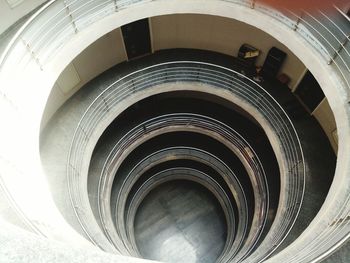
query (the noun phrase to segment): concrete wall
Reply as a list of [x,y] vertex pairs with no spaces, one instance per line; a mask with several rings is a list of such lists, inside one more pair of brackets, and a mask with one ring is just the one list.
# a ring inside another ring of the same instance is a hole
[[109,68],[127,59],[120,28],[119,28],[102,37],[86,49],[73,60],[65,69],[61,74],[55,84],[50,94],[43,118],[42,127],[43,128],[51,117],[62,104],[67,100],[85,84],[89,81]]
[[334,117],[328,102],[326,98],[325,97],[322,101],[314,111],[312,114],[317,120],[318,121],[325,132],[335,152],[336,153],[337,153],[338,147],[338,142],[337,129]]
[[[34,0],[14,1],[0,0],[0,15],[1,19],[0,28],[0,34],[4,32],[4,31],[18,20],[36,8],[43,3],[47,1],[45,0]],[[10,3],[14,4],[12,8],[10,4]]]
[[93,263],[97,262],[102,263],[108,263],[112,262],[117,263],[157,263],[152,261],[106,253],[95,247],[84,248],[79,246],[78,244],[71,245],[58,242],[54,240],[41,237],[18,228],[8,223],[0,218],[0,226],[2,230],[0,237],[1,248],[0,252],[1,262],[14,263],[25,263],[29,262],[42,263],[50,262],[63,263],[67,262],[86,263]]
[[[236,56],[240,47],[245,42],[258,48],[261,52],[256,64],[262,65],[266,57],[268,51],[273,45],[287,53],[287,58],[282,68],[281,72],[288,74],[291,78],[290,88],[294,90],[307,71],[304,65],[288,48],[266,33],[256,28],[241,22],[221,17],[215,16],[188,14],[159,16],[150,19],[150,25],[152,32],[153,51],[172,48],[194,48],[210,50],[230,55]],[[330,107],[326,99],[324,99],[314,112],[313,114],[324,130],[328,137],[335,152],[337,152],[336,125],[334,117]]]
[[236,56],[240,47],[244,43],[249,44],[259,49],[261,53],[257,61],[257,65],[262,65],[270,48],[274,46],[282,50],[287,53],[287,58],[281,71],[289,75],[292,79],[289,87],[293,88],[304,73],[305,69],[304,65],[289,49],[274,38],[263,31],[242,22],[217,16],[199,15],[189,14],[158,16],[150,19],[151,25],[153,44],[153,49],[158,50],[172,48],[194,48],[210,50],[230,55]]
[[[306,70],[302,62],[287,48],[265,32],[241,22],[221,17],[215,16],[188,14],[177,15],[157,16],[150,19],[150,27],[151,31],[152,47],[154,51],[171,48],[195,48],[215,51],[230,55],[236,55],[242,43],[248,43],[260,49],[261,53],[257,61],[257,65],[262,65],[269,49],[273,46],[275,46],[285,51],[288,55],[283,67],[282,71],[293,77],[289,87],[294,88],[303,76]],[[126,60],[127,57],[120,29],[116,29],[98,40],[79,55],[65,69],[60,76],[51,92],[43,118],[42,127],[44,127],[48,121],[60,106],[86,83],[101,73],[114,65]],[[325,99],[313,114],[320,123],[331,143],[334,150],[337,151],[337,144],[334,139],[334,133],[332,133],[336,128],[334,117],[326,100]]]
[[[36,227],[43,229],[49,229],[45,233],[51,232],[58,239],[71,239],[66,227],[61,227],[63,220],[59,213],[51,212],[56,211],[50,194],[45,184],[46,182],[39,159],[38,145],[39,125],[47,96],[59,74],[71,59],[84,49],[87,45],[111,30],[133,20],[173,12],[192,13],[197,12],[224,16],[233,18],[249,23],[273,35],[280,41],[289,47],[310,69],[322,87],[333,110],[338,125],[339,141],[338,163],[334,180],[324,206],[311,224],[298,240],[271,262],[290,262],[291,257],[298,254],[302,250],[315,252],[309,256],[322,256],[317,245],[322,244],[324,249],[331,249],[347,232],[334,231],[329,235],[329,222],[337,221],[340,213],[348,213],[347,201],[349,196],[350,182],[349,178],[350,164],[349,156],[350,150],[350,114],[346,96],[348,87],[340,83],[341,79],[337,74],[334,67],[330,67],[324,63],[323,57],[301,36],[265,14],[246,7],[240,7],[226,1],[219,0],[205,1],[191,0],[183,1],[176,0],[172,1],[145,1],[93,23],[87,30],[82,31],[68,39],[59,49],[56,56],[47,63],[46,67],[50,73],[38,69],[35,61],[13,65],[6,65],[7,74],[0,74],[0,85],[4,91],[1,104],[2,134],[0,142],[0,156],[5,156],[11,165],[10,173],[1,166],[2,181],[11,190],[11,194],[17,205]],[[25,189],[36,189],[28,194],[23,194]],[[34,97],[32,88],[28,90],[28,86],[36,87]],[[14,109],[11,105],[19,105],[19,109]],[[333,242],[326,243],[327,239]],[[4,98],[9,98],[11,103]],[[339,233],[339,238],[335,235]]]

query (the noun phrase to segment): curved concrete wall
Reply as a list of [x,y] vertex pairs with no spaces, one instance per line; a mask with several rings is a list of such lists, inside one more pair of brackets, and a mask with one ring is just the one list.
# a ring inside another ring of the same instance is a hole
[[[338,218],[338,211],[342,209],[342,204],[338,200],[346,200],[350,186],[348,175],[350,168],[349,154],[350,150],[350,137],[348,96],[349,92],[348,88],[339,76],[325,62],[322,56],[313,49],[305,39],[271,17],[248,7],[217,0],[208,2],[204,5],[200,5],[197,1],[189,0],[185,1],[156,1],[137,4],[101,19],[67,40],[64,45],[60,47],[59,52],[46,63],[43,69],[37,66],[36,62],[28,58],[27,63],[23,65],[15,65],[5,64],[1,75],[0,84],[3,101],[1,105],[1,119],[6,125],[0,142],[2,146],[0,154],[2,158],[3,166],[8,168],[3,174],[4,183],[11,193],[13,198],[33,225],[43,233],[52,237],[73,242],[67,233],[73,233],[65,223],[52,202],[41,168],[38,148],[41,120],[50,91],[62,71],[76,56],[97,39],[122,25],[142,18],[175,13],[192,13],[216,15],[236,19],[251,25],[264,31],[273,36],[292,51],[310,70],[317,79],[326,95],[334,114],[338,129],[339,145],[337,171],[328,197],[322,209],[310,226],[295,243],[270,262],[279,262],[297,253],[306,244],[313,245],[324,229],[328,228],[332,221]],[[32,195],[28,194],[28,188],[39,189]],[[35,88],[35,98],[33,94],[33,90],[24,88],[28,86]],[[23,185],[18,186],[18,181],[22,181]],[[21,71],[21,78],[16,77]],[[307,49],[308,56],[304,56]]]
[[[256,65],[262,65],[270,48],[275,46],[287,53],[287,58],[285,62],[282,66],[281,72],[285,73],[291,77],[290,89],[294,89],[306,69],[302,62],[285,46],[281,44],[275,39],[262,31],[247,24],[234,20],[217,16],[185,14],[180,14],[176,15],[158,16],[150,18],[151,43],[153,51],[175,48],[186,48],[201,49],[219,52],[224,54],[236,56],[239,48],[242,44],[247,43],[257,47],[261,52]],[[121,34],[120,29],[118,28],[97,40],[76,57],[62,73],[51,92],[45,111],[42,126],[44,127],[47,122],[54,112],[75,92],[87,82],[112,66],[123,61],[127,60],[126,52]],[[94,63],[89,63],[89,61],[94,61]],[[74,77],[77,73],[78,78]],[[66,86],[67,90],[63,87]]]
[[1,19],[0,30],[0,34],[1,34],[16,22],[29,13],[38,7],[42,4],[48,0],[35,0],[25,1],[21,0],[17,1],[9,1],[5,0],[0,2],[0,15]]

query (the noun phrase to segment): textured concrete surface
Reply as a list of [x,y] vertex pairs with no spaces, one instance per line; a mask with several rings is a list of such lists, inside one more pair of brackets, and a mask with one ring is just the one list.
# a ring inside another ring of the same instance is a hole
[[[304,54],[301,52],[305,52],[304,47],[305,46],[301,45],[298,41],[289,41],[290,39],[284,36],[288,35],[286,34],[278,34],[283,30],[279,30],[278,26],[276,24],[276,28],[272,23],[267,23],[267,25],[272,25],[271,28],[267,28],[266,31],[267,31],[274,35],[279,39],[285,43],[289,45],[288,42],[292,42],[290,44],[291,51],[292,50],[299,54]],[[340,137],[342,140],[343,138],[345,143],[342,145],[350,145],[349,140],[346,136],[348,137],[349,132],[348,121],[348,116],[347,111],[346,111],[342,109],[346,107],[341,107],[339,106],[338,110],[334,111],[339,113],[337,118],[340,123],[341,119],[344,119],[347,124],[343,127],[342,131],[345,131],[340,133]],[[311,69],[317,71],[317,67],[321,67],[318,64],[313,62],[318,61],[316,56],[311,54],[312,55],[305,56],[305,61],[308,66],[311,66]],[[326,73],[330,70],[327,69],[323,71],[325,72],[319,72],[320,78],[325,86],[329,87],[328,91],[330,95],[333,87],[336,87],[331,83],[327,84],[328,78],[328,74]],[[348,163],[348,156],[344,156],[347,154],[340,154],[341,164],[345,164],[340,167],[345,169],[337,169],[342,171],[344,170],[348,171],[349,170],[344,168],[349,168]],[[318,232],[312,230],[318,230],[317,227],[315,228],[311,228],[310,233],[310,239],[313,238],[317,238]],[[254,19],[251,21],[257,25],[255,26],[259,26],[258,23],[262,24],[260,20],[261,19]],[[332,105],[337,106],[336,103],[337,103],[335,99],[338,98],[342,98],[339,96],[340,97],[335,96]],[[341,186],[342,181],[341,180],[337,180],[337,186],[341,187],[342,185]],[[342,200],[343,195],[338,194],[336,199]],[[347,174],[343,173],[336,177],[342,177],[340,178],[346,177]],[[343,152],[347,153],[349,149],[344,146],[344,150]],[[336,205],[329,210],[335,210],[337,209]],[[308,242],[301,242],[301,246],[305,244],[308,244]],[[293,37],[294,32],[291,32],[289,35]],[[348,191],[342,191],[342,193],[345,192],[345,195],[347,195]],[[247,16],[246,14],[242,12],[242,16]],[[201,5],[198,6],[198,8],[196,4],[196,8],[200,9]],[[344,102],[345,104],[345,97],[344,100],[340,100],[340,102]],[[298,48],[302,49],[303,50],[299,52]],[[329,212],[330,215],[329,218],[333,215]],[[334,92],[337,93],[336,89],[334,89]],[[236,16],[241,19],[243,19],[239,16]],[[326,76],[323,79],[322,75]],[[344,180],[342,180],[347,183],[349,182]],[[232,11],[227,9],[226,8],[225,10]],[[324,67],[322,68],[326,67],[328,66],[322,66]],[[342,112],[344,116],[341,115]],[[341,192],[341,189],[338,191]],[[219,14],[219,12],[216,13]],[[248,11],[247,12],[249,15]],[[325,217],[327,216],[326,214]],[[294,252],[296,251],[291,251]]]
[[[143,61],[125,63],[112,69],[99,77],[90,83],[68,102],[56,115],[54,119],[45,131],[47,136],[43,141],[42,148],[45,158],[51,155],[46,151],[51,151],[52,157],[57,161],[57,157],[56,150],[65,151],[69,145],[69,139],[79,115],[93,98],[93,94],[97,94],[99,90],[106,86],[118,77],[118,72],[133,70],[133,67],[142,67]],[[316,122],[309,117],[305,117],[300,108],[292,113],[297,113],[295,116],[291,115],[296,125],[298,130],[308,129],[312,127],[308,134],[302,134],[302,143],[307,153],[307,157],[314,158],[310,155],[315,151],[319,151],[320,156],[316,156],[314,161],[307,160],[315,173],[309,173],[308,180],[311,186],[314,182],[313,190],[317,193],[306,198],[306,200],[313,208],[302,211],[300,218],[299,224],[290,235],[291,239],[295,237],[307,226],[309,221],[317,212],[328,188],[323,186],[328,184],[333,172],[324,168],[328,163],[334,161],[334,155],[328,153],[323,156],[322,152],[327,151],[327,147],[332,151],[327,144],[318,144],[319,140],[327,141],[320,128]],[[234,64],[232,58],[218,54],[212,54],[210,57],[207,52],[203,52],[187,50],[182,50],[179,54],[177,50],[170,52],[163,52],[152,58],[151,64],[166,60],[174,59],[174,54],[176,59],[197,59],[202,58],[206,61],[220,64],[237,69],[237,65]],[[62,189],[65,185],[64,178],[61,173],[64,173],[65,169],[64,163],[66,159],[62,154],[61,162],[55,162],[48,160],[47,173],[52,184],[56,201],[63,211],[69,207],[69,204],[62,193]],[[293,99],[284,92],[275,95],[276,99],[287,102],[285,106],[290,106],[289,102]],[[63,169],[61,171],[54,166],[60,166],[61,164]],[[307,138],[315,138],[311,143]],[[328,180],[316,180],[320,177]],[[50,146],[54,141],[54,149]],[[76,113],[70,111],[75,108]],[[301,106],[293,105],[297,108]],[[326,150],[317,150],[323,148]],[[291,241],[287,240],[286,244]]]
[[350,261],[350,251],[349,246],[350,248],[350,242],[348,241],[337,251],[329,257],[323,261],[321,262],[324,263],[349,263]]
[[98,262],[103,263],[111,262],[122,263],[133,263],[152,262],[150,261],[114,255],[105,253],[97,249],[88,250],[77,247],[67,245],[53,240],[49,240],[23,230],[7,223],[0,219],[1,234],[0,232],[0,262],[15,263],[25,263],[29,262],[44,263],[50,262],[55,263],[71,262],[72,263],[94,263]]
[[304,157],[306,165],[306,175],[305,194],[302,208],[295,224],[290,233],[280,248],[276,252],[280,251],[300,235],[307,227],[318,212],[322,205],[328,193],[329,188],[332,182],[335,170],[336,160],[336,156],[326,135],[317,121],[314,117],[309,115],[294,95],[290,91],[287,87],[277,83],[263,83],[263,87],[280,103],[291,119],[297,131],[303,150]]
[[41,7],[41,4],[40,6],[36,8],[23,17],[18,20],[17,22],[12,25],[1,34],[0,35],[0,56],[6,47],[9,42],[10,42],[12,38],[21,27],[28,19],[31,15],[37,11],[37,9]]
[[226,242],[226,223],[220,206],[212,195],[202,187],[194,183],[186,181],[176,181],[167,183],[156,188],[145,198],[138,211],[135,223],[135,236],[140,252],[145,258],[167,262],[177,262],[192,263],[197,262],[210,263],[214,262],[219,256]]

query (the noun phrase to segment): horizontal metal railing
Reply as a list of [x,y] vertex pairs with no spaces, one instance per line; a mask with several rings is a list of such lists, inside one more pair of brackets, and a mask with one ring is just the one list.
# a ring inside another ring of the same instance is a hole
[[[177,131],[181,130],[194,131],[193,128],[209,134],[212,133],[221,138],[227,146],[231,144],[242,158],[244,158],[250,169],[253,173],[251,178],[252,184],[256,186],[254,189],[256,202],[254,220],[254,224],[251,228],[251,233],[248,240],[246,240],[246,249],[242,256],[246,255],[254,246],[258,240],[263,229],[266,220],[268,205],[268,188],[264,171],[260,161],[258,157],[250,145],[245,141],[243,137],[226,125],[218,121],[208,117],[196,114],[183,113],[169,114],[157,117],[144,122],[138,125],[121,138],[111,151],[106,160],[101,174],[99,192],[102,193],[106,192],[106,185],[110,185],[107,180],[112,181],[116,173],[115,163],[117,159],[119,163],[124,151],[147,134],[167,128],[165,132],[172,129]],[[120,189],[117,201],[112,201],[116,204],[123,203],[122,201],[118,201],[120,196],[124,197],[128,195]],[[99,200],[109,200],[110,197],[101,195]],[[100,211],[101,221],[104,222],[103,213]],[[136,171],[136,176],[144,172]],[[123,211],[123,207],[117,211]],[[119,175],[116,179],[121,180]],[[128,176],[133,180],[133,176]],[[151,163],[146,166],[150,167]],[[232,181],[230,184],[235,185]]]
[[[96,22],[113,13],[129,7],[134,4],[149,2],[153,0],[90,0],[86,1],[80,0],[51,0],[41,8],[23,25],[10,42],[0,58],[0,70],[9,59],[10,65],[18,67],[18,65],[25,64],[30,60],[35,61],[42,69],[51,57],[58,53],[60,49],[68,39]],[[350,87],[350,44],[348,43],[350,38],[350,22],[341,12],[338,8],[334,8],[334,12],[330,14],[322,11],[312,14],[305,11],[298,13],[285,10],[285,12],[278,11],[260,4],[259,1],[251,0],[221,0],[234,4],[256,9],[259,12],[269,15],[300,35],[309,42],[311,46],[321,54],[329,65],[342,77],[348,87]]]
[[[231,180],[233,186],[236,190],[235,195],[239,198],[235,197],[233,201],[230,193],[227,193],[209,174],[207,178],[202,177],[206,182],[208,189],[216,195],[221,196],[224,202],[222,204],[228,209],[224,212],[227,218],[228,232],[225,251],[223,257],[233,253],[235,249],[236,251],[246,236],[248,214],[246,213],[247,205],[244,193],[242,188],[240,185],[236,185],[237,181]],[[204,161],[213,157],[212,155],[204,151],[195,148],[185,147],[173,147],[164,149],[153,154],[144,159],[141,165],[145,165],[145,162],[149,162],[149,158],[155,158],[160,161],[164,158],[168,157],[172,154],[180,158],[191,158],[198,161]],[[220,172],[232,172],[228,169],[226,169],[225,164],[215,157],[212,160],[213,168],[219,169]],[[126,208],[125,200],[123,200],[124,205],[117,211],[118,215],[122,215],[127,212]],[[130,185],[128,189],[122,189],[118,194],[119,200],[122,192],[130,195],[131,188]],[[127,232],[128,225],[124,224],[120,226],[120,231]],[[237,231],[234,230],[235,226],[235,218],[238,219]],[[237,214],[234,214],[233,206],[238,206]],[[136,180],[130,176],[129,176],[129,180]],[[224,173],[228,176],[233,175],[228,173]],[[116,205],[120,207],[120,202]],[[225,168],[222,170],[219,168]],[[125,233],[126,237],[127,233]]]
[[[43,70],[52,57],[59,53],[60,49],[70,38],[94,23],[113,13],[129,7],[134,4],[147,2],[151,0],[130,1],[125,0],[103,1],[93,1],[73,0],[69,1],[57,0],[52,0],[39,9],[21,28],[15,35],[0,57],[0,72],[6,68],[14,71],[18,71],[28,65],[28,63],[34,62]],[[317,15],[306,12],[295,13],[288,10],[281,12],[260,5],[258,1],[235,0],[225,0],[228,2],[254,9],[272,17],[300,35],[318,52],[324,57],[325,61],[341,78],[347,87],[350,88],[350,60],[349,56],[350,50],[349,38],[350,34],[350,22],[339,10],[331,15],[320,10]],[[334,244],[347,237],[345,233],[350,233],[344,224],[339,224],[339,226],[323,232],[328,235],[339,236],[338,241],[331,239]],[[339,215],[339,221],[349,215],[350,200],[344,200],[344,208]],[[0,87],[0,94],[6,98],[6,94],[2,91],[6,87]],[[310,253],[310,257],[314,254]]]
[[[146,134],[156,131],[163,128],[172,128],[171,124],[178,127],[182,125],[195,125],[188,123],[192,120],[184,118],[173,120],[167,116],[162,116],[162,118],[156,118],[137,126],[120,139],[110,152],[101,172],[99,188],[98,200],[100,215],[100,219],[106,227],[106,235],[112,237],[112,227],[108,227],[111,223],[107,224],[112,218],[105,212],[110,206],[110,202],[100,201],[112,199],[106,193],[106,181],[114,182],[115,173],[118,173],[118,168],[116,162],[120,164],[124,159],[123,152],[125,151]],[[134,184],[143,173],[155,165],[157,157],[162,158],[169,149],[165,149],[154,153],[141,161],[127,174],[125,178],[119,175],[115,178],[120,184],[118,189],[113,188],[113,192],[118,192],[117,199],[112,201],[116,208],[116,217],[115,222],[118,235],[124,240],[123,233],[125,232],[124,215],[126,200]],[[232,190],[234,197],[238,193],[242,193],[242,198],[236,198],[236,202],[238,206],[241,227],[239,228],[242,236],[242,241],[244,236],[247,213],[246,211],[247,207],[245,199],[243,190],[233,173],[214,156],[202,151],[201,154],[205,154],[206,158],[203,158],[203,162],[205,162],[209,165],[218,169],[218,173],[227,176],[227,184],[234,187]],[[178,155],[183,157],[187,155],[192,158],[200,158],[201,155],[194,154],[200,150],[180,148],[183,150],[177,149]],[[267,201],[266,198],[263,202],[265,211],[260,211],[262,216],[260,226],[263,226],[266,217]],[[172,152],[172,157],[175,155]],[[174,150],[172,147],[170,150]]]
[[139,70],[120,79],[103,91],[90,105],[79,122],[74,135],[68,160],[67,174],[73,207],[79,207],[83,189],[76,189],[79,179],[86,147],[95,128],[108,112],[122,101],[140,91],[146,92],[150,88],[160,84],[179,82],[192,82],[203,83],[217,89],[229,91],[233,95],[249,104],[259,111],[278,137],[285,162],[286,170],[284,176],[286,189],[281,190],[286,195],[280,211],[279,220],[276,220],[272,227],[275,231],[269,233],[269,242],[265,242],[265,248],[260,250],[259,258],[264,257],[273,252],[287,235],[294,223],[299,212],[304,192],[304,180],[305,172],[303,156],[299,140],[293,125],[287,115],[275,100],[257,84],[244,76],[232,70],[222,67],[207,63],[191,61],[181,61],[158,64]]
[[[208,174],[196,169],[184,167],[173,167],[161,171],[146,180],[137,190],[132,197],[129,205],[125,212],[126,214],[126,230],[128,239],[136,251],[137,247],[134,234],[134,222],[137,210],[144,199],[152,189],[165,182],[177,180],[184,180],[196,182],[202,185],[210,191],[216,198],[221,206],[226,218],[227,226],[227,236],[224,248],[219,258],[225,256],[231,248],[236,233],[235,226],[234,211],[230,199],[226,194],[223,188]],[[216,261],[220,263],[220,260]]]
[[350,46],[349,42],[350,38],[350,21],[342,14],[340,9],[336,7],[332,10],[328,10],[328,12],[320,10],[312,13],[304,10],[297,11],[284,10],[279,12],[263,5],[255,3],[254,8],[258,11],[268,15],[274,18],[301,36],[324,58],[326,63],[342,78],[346,86],[350,89]]
[[[18,31],[7,46],[0,58],[0,71],[7,60],[13,65],[27,64],[29,60],[33,60],[43,69],[48,60],[57,53],[67,40],[90,25],[115,12],[129,7],[133,4],[140,2],[146,2],[152,0],[90,0],[86,1],[80,0],[51,0],[36,12]],[[10,58],[10,54],[12,55],[13,51],[21,52]]]

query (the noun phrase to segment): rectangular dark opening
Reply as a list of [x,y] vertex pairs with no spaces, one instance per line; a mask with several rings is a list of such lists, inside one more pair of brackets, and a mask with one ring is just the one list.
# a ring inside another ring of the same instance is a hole
[[132,59],[151,53],[151,45],[150,36],[149,23],[147,18],[145,19],[139,20],[121,27],[123,37],[128,59]]
[[299,84],[295,92],[295,93],[309,110],[311,112],[313,112],[323,99],[325,96],[320,86],[310,71],[307,71],[307,72]]

